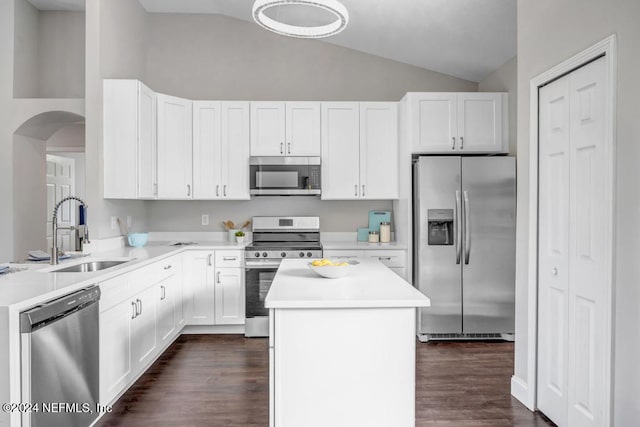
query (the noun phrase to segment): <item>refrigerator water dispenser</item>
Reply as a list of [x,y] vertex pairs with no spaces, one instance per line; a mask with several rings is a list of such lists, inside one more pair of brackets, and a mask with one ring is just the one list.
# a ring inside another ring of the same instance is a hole
[[428,217],[428,245],[434,246],[453,245],[454,240],[453,237],[453,224],[454,218],[452,209],[428,209],[427,215]]

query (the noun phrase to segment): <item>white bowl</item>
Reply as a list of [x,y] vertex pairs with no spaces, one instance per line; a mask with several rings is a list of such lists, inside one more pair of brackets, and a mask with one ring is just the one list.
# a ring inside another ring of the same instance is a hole
[[349,265],[343,266],[314,266],[310,263],[308,263],[309,268],[317,274],[322,277],[331,279],[335,279],[344,277],[352,273],[357,267],[357,261],[350,261]]

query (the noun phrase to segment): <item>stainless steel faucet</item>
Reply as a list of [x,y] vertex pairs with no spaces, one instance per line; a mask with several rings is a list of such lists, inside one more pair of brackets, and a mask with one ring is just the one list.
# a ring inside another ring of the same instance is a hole
[[[89,232],[87,224],[87,212],[88,206],[84,201],[77,197],[73,196],[64,198],[58,202],[53,211],[52,226],[52,244],[50,262],[51,265],[57,265],[59,262],[59,253],[57,241],[57,234],[58,230],[78,230],[80,235],[80,240],[82,244],[89,243]],[[72,200],[78,201],[84,208],[84,220],[85,224],[80,225],[77,227],[73,226],[67,227],[59,227],[57,221],[58,210],[63,203]]]

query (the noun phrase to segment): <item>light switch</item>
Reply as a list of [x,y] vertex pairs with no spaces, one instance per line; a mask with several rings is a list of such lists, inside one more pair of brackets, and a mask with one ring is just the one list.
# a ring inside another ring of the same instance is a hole
[[111,230],[116,230],[118,227],[117,217],[115,216],[111,216]]
[[132,225],[132,218],[131,216],[127,216],[126,219],[127,226],[129,229]]
[[207,214],[203,214],[202,217],[202,221],[201,221],[203,226],[209,225],[209,215]]

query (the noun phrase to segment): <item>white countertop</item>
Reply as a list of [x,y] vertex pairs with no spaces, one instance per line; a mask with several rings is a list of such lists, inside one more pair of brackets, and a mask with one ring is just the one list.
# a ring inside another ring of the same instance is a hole
[[360,259],[360,263],[350,275],[339,279],[326,279],[315,274],[308,266],[308,260],[297,260],[289,259],[282,261],[265,301],[265,307],[270,308],[354,308],[397,307],[425,307],[430,305],[430,299],[416,289],[392,271],[378,260]]
[[[46,262],[34,264],[11,264],[12,267],[27,268],[27,270],[4,274],[0,275],[0,307],[10,307],[21,310],[39,303],[65,295],[81,288],[101,282],[143,266],[187,250],[239,250],[244,251],[245,243],[241,244],[229,242],[203,242],[195,245],[179,246],[170,246],[168,242],[153,242],[142,248],[125,247],[80,258],[62,261],[56,266],[51,266]],[[122,260],[126,259],[130,261],[114,267],[100,271],[83,273],[75,272],[60,273],[48,272],[48,270],[90,261],[107,259],[112,260]]]
[[361,242],[353,240],[322,240],[323,249],[326,250],[406,250],[407,246],[406,243],[393,242],[385,243],[377,243]]

